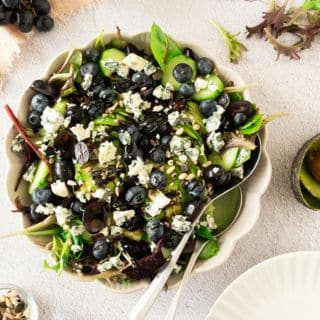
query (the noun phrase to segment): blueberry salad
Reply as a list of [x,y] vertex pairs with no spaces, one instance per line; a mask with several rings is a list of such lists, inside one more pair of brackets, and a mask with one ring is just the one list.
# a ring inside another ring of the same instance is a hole
[[[267,120],[251,102],[244,100],[240,88],[222,80],[213,61],[207,57],[199,56],[189,48],[181,48],[154,23],[150,33],[150,44],[143,49],[120,35],[105,44],[103,35],[98,36],[95,42],[85,50],[71,50],[59,67],[48,79],[36,80],[31,86],[33,93],[25,127],[6,105],[7,111],[18,132],[12,142],[12,151],[20,153],[25,160],[17,188],[21,180],[26,180],[31,206],[17,200],[17,207],[30,219],[31,227],[24,231],[28,236],[47,236],[53,260],[45,262],[45,267],[59,272],[65,269],[90,278],[122,282],[152,277],[178,244],[183,234],[189,231],[197,208],[215,193],[218,188],[229,184],[232,179],[242,179],[246,164],[255,148],[255,136]],[[218,246],[213,236],[216,224],[209,212],[204,218],[196,232],[197,237],[210,240],[210,244],[200,257],[205,259],[215,255]],[[187,246],[180,260],[181,265],[193,251],[194,237]]]
[[12,25],[16,25],[19,31],[24,33],[28,33],[35,27],[37,31],[44,32],[50,31],[54,25],[54,21],[49,14],[51,10],[50,4],[48,0],[0,0],[0,26]]

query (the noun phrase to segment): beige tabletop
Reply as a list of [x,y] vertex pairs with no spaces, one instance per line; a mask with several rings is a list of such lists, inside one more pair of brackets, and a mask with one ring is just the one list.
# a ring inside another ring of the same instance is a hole
[[[263,199],[260,219],[250,234],[238,242],[230,259],[216,270],[194,277],[187,287],[176,319],[204,319],[215,300],[233,279],[255,264],[269,257],[290,251],[303,250],[318,250],[320,246],[320,215],[305,208],[295,200],[290,189],[289,176],[292,159],[300,146],[304,141],[320,131],[320,73],[320,46],[319,39],[312,49],[301,53],[301,61],[290,61],[285,57],[275,62],[275,53],[271,46],[259,39],[245,40],[248,51],[241,63],[232,67],[248,82],[258,82],[259,86],[251,91],[253,99],[265,113],[288,112],[289,116],[270,125],[268,148],[273,165],[273,177],[270,187]],[[20,93],[32,80],[37,79],[50,59],[63,49],[79,46],[102,30],[114,31],[116,24],[127,33],[136,33],[147,30],[154,20],[175,38],[194,42],[210,51],[224,63],[228,65],[224,42],[207,20],[211,18],[216,19],[232,32],[242,31],[241,39],[244,39],[244,27],[259,22],[260,13],[267,8],[263,1],[225,0],[155,0],[103,0],[94,8],[84,10],[64,21],[57,21],[55,29],[51,33],[35,35],[22,49],[22,53],[4,86],[4,93],[0,98],[2,104],[6,102],[15,107]],[[58,277],[52,272],[42,270],[42,262],[46,255],[38,251],[25,237],[5,240],[0,242],[0,282],[8,282],[17,284],[31,291],[39,303],[42,320],[83,320],[124,319],[126,314],[140,296],[140,292],[127,295],[114,294],[99,284],[77,282],[64,275]],[[0,152],[0,192],[1,196],[0,207],[1,216],[0,233],[16,230],[20,228],[19,214],[9,212],[12,208],[6,200],[4,186],[6,167],[4,152]],[[147,319],[163,319],[166,310],[176,290],[162,293]],[[2,110],[2,123],[0,127],[2,144],[10,123]]]

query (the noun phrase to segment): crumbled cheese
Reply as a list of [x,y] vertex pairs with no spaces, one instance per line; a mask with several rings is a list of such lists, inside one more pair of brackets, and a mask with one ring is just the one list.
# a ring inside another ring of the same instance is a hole
[[44,205],[39,204],[36,208],[35,210],[36,212],[37,213],[45,215],[53,215],[55,212],[55,206],[51,203],[47,203]]
[[152,74],[157,71],[157,68],[156,67],[152,65],[152,63],[145,59],[141,57],[134,53],[131,53],[128,55],[122,60],[122,64],[126,65],[127,66],[131,69],[135,71],[144,71],[148,76]]
[[116,72],[120,77],[127,78],[129,73],[129,67],[126,65],[122,63],[120,63],[117,68]]
[[81,86],[85,91],[89,89],[92,84],[93,76],[92,74],[86,73],[84,76],[82,83],[81,81]]
[[171,201],[171,199],[167,197],[160,191],[159,190],[155,196],[154,194],[154,197],[151,203],[147,206],[145,210],[150,216],[154,217],[160,214],[162,209],[166,207]]
[[237,162],[242,163],[243,163],[250,158],[251,151],[247,149],[243,148],[241,148],[239,153],[237,157]]
[[54,109],[50,107],[46,107],[41,117],[41,124],[45,131],[52,133],[56,132],[62,126],[64,122],[64,118],[59,112]]
[[68,222],[72,216],[72,214],[71,210],[68,209],[61,206],[59,206],[55,208],[55,213],[58,225],[62,226],[66,224],[66,222]]
[[223,142],[222,134],[219,132],[211,132],[207,138],[207,143],[210,148],[217,152],[221,152],[220,151],[223,147],[225,144],[224,140]]
[[168,121],[171,126],[174,127],[180,122],[180,113],[177,111],[175,111],[168,114]]
[[108,164],[110,162],[116,159],[116,155],[117,149],[114,145],[113,142],[106,141],[102,143],[101,143],[99,147],[99,156],[98,154],[99,163],[104,166]]
[[242,166],[235,168],[232,169],[231,172],[232,175],[241,179],[243,179],[244,175],[244,169],[243,164]]
[[153,241],[151,241],[149,247],[150,245],[150,251],[153,252],[156,250],[157,246],[157,244]]
[[23,137],[20,134],[16,134],[12,142],[11,147],[12,151],[15,152],[19,153],[23,151],[24,151],[26,145]]
[[155,66],[150,62],[146,60],[146,62],[144,66],[144,72],[149,76],[155,73],[157,70],[156,66]]
[[118,226],[111,226],[110,231],[110,235],[115,237],[119,236],[123,234],[123,228],[122,228]]
[[196,148],[187,148],[185,151],[186,155],[192,160],[192,162],[196,164],[200,155],[200,153],[198,149]]
[[68,180],[67,183],[67,185],[72,187],[77,186],[77,185],[76,181],[70,180]]
[[120,269],[124,266],[124,263],[120,258],[118,254],[117,256],[111,257],[103,262],[99,264],[98,264],[97,268],[100,273],[105,272],[113,268]]
[[109,234],[109,227],[107,226],[103,228],[99,233],[107,237]]
[[125,145],[130,145],[131,143],[131,136],[129,132],[127,131],[120,131],[119,135],[119,139],[122,144]]
[[34,179],[35,174],[37,169],[37,162],[33,162],[31,166],[30,165],[26,172],[23,176],[23,179],[28,182],[32,182]]
[[133,93],[130,91],[122,94],[123,103],[126,108],[126,111],[133,114],[136,120],[140,118],[142,114],[142,111],[145,110],[149,109],[151,107],[151,103],[142,99],[139,93]]
[[106,188],[105,189],[101,188],[98,188],[97,190],[91,193],[91,196],[94,198],[104,200],[109,203],[110,203],[111,199],[111,193],[110,189]]
[[62,125],[66,128],[68,128],[70,125],[72,119],[71,116],[66,117],[64,120],[64,124]]
[[74,193],[76,197],[80,202],[85,203],[87,201],[86,194],[84,191],[75,191]]
[[119,66],[119,62],[113,59],[107,59],[103,61],[103,66],[107,68],[108,69],[113,72],[117,71],[117,70]]
[[170,150],[173,154],[178,155],[183,154],[185,150],[191,147],[191,141],[184,138],[182,138],[178,136],[173,136],[171,140],[170,141]]
[[174,215],[172,221],[171,226],[172,227],[170,228],[179,233],[184,233],[190,231],[191,227],[191,222],[187,220],[187,217],[180,215]]
[[159,99],[164,100],[170,100],[172,95],[171,91],[168,88],[161,85],[158,85],[153,91],[153,96],[154,96]]
[[78,253],[82,251],[83,249],[83,247],[81,245],[73,244],[70,249],[72,249],[70,250],[74,253]]
[[217,86],[213,80],[209,80],[208,85],[208,89],[211,91],[216,91],[217,90]]
[[58,180],[57,181],[52,183],[51,185],[51,189],[54,194],[61,197],[68,197],[69,195],[69,191],[67,187],[65,182]]
[[113,214],[113,219],[116,225],[120,227],[125,222],[131,219],[135,216],[135,210],[129,209],[131,210],[118,211],[114,211]]
[[90,138],[91,134],[91,127],[89,126],[86,128],[84,128],[84,125],[79,123],[75,126],[71,128],[70,127],[71,132],[75,135],[78,141],[82,141],[87,139]]
[[130,164],[128,168],[128,176],[132,177],[134,176],[138,176],[139,183],[143,185],[147,185],[148,184],[150,179],[149,174],[151,173],[153,165],[151,164],[144,164],[143,160],[139,157],[136,158],[138,159],[133,160]]
[[221,117],[225,110],[224,108],[218,105],[217,106],[217,111],[212,114],[207,120],[206,118],[206,130],[210,133],[217,130],[220,127],[221,123]]
[[213,216],[209,215],[206,215],[206,220],[201,221],[200,224],[201,225],[205,226],[206,227],[211,231],[215,230],[216,228],[217,230],[217,225]]
[[194,84],[195,88],[195,91],[198,92],[203,89],[207,88],[208,87],[208,83],[207,81],[203,79],[198,77],[198,79],[197,77]]
[[77,224],[79,225],[74,225],[72,226],[70,231],[71,233],[71,235],[75,236],[79,236],[83,234],[85,232],[85,228],[83,224]]
[[164,107],[161,105],[156,105],[158,106],[154,106],[152,110],[154,112],[158,112],[162,111]]

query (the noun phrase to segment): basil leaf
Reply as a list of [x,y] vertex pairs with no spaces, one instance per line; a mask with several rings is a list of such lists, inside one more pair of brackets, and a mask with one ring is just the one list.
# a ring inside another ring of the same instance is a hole
[[263,124],[263,115],[259,113],[256,113],[248,122],[239,129],[240,133],[244,134],[245,135],[251,135],[257,132],[262,128]]
[[305,0],[302,6],[304,9],[311,10],[320,10],[320,0]]
[[209,229],[206,227],[202,225],[200,225],[196,230],[195,232],[197,237],[202,238],[200,239],[211,240],[213,239],[213,237]]
[[218,251],[219,247],[218,248],[218,243],[216,239],[211,239],[213,240],[209,240],[206,245],[202,250],[199,256],[199,259],[206,260],[204,259],[208,259],[216,255]]
[[101,32],[97,37],[95,41],[95,45],[94,46],[97,50],[102,51],[105,49],[104,38],[104,32]]
[[157,24],[153,23],[151,29],[150,42],[151,50],[156,60],[162,69],[164,69],[167,62],[174,57],[183,54],[179,47],[175,43],[175,42],[168,37],[160,28]]

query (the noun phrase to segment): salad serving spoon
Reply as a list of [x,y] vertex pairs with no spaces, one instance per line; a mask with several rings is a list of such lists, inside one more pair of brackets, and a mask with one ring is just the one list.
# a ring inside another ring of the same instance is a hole
[[135,305],[129,314],[128,319],[133,320],[142,320],[147,314],[165,285],[173,270],[181,254],[189,239],[193,233],[195,228],[198,224],[202,215],[212,203],[212,202],[225,195],[230,191],[241,185],[243,183],[253,174],[259,163],[262,151],[262,143],[258,134],[256,137],[256,149],[251,154],[250,159],[246,162],[244,170],[244,176],[241,180],[234,177],[228,185],[216,188],[214,195],[205,203],[198,208],[197,214],[192,223],[190,231],[184,234],[179,244],[171,254],[171,258],[162,266],[150,284],[148,288]]
[[[243,203],[243,194],[240,186],[239,186],[219,198],[214,202],[214,206],[212,216],[216,221],[219,217],[219,215],[224,215],[227,217],[225,223],[219,226],[219,231],[213,236],[218,237],[225,233],[235,223],[241,212]],[[208,240],[203,242],[197,241],[193,252],[188,262],[187,266],[185,270],[180,284],[173,300],[167,313],[165,320],[172,320],[174,319],[177,308],[182,292],[191,276],[192,271],[194,266],[197,261],[199,256],[203,249],[207,244]],[[232,201],[231,207],[226,210],[221,211],[220,207],[223,207],[223,203],[230,202],[231,198],[236,201]]]

